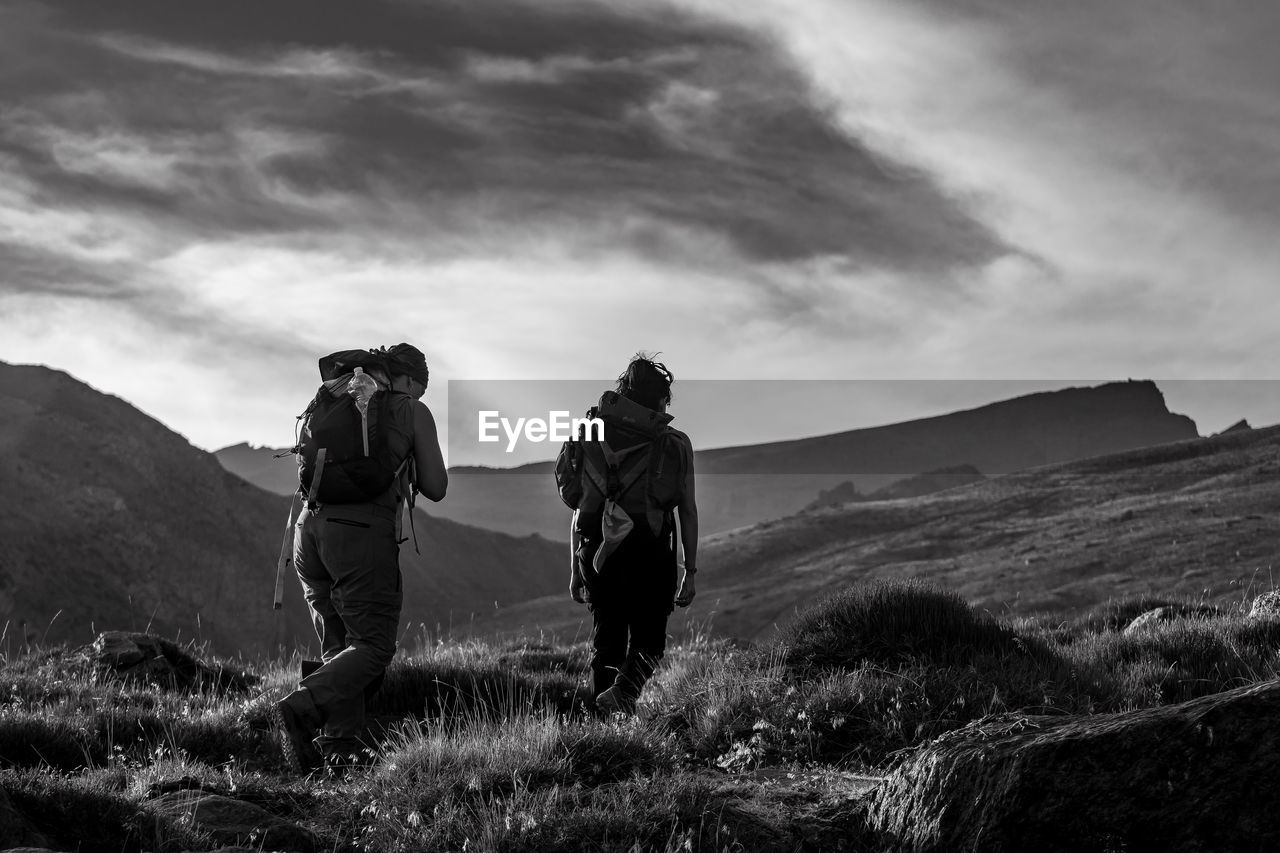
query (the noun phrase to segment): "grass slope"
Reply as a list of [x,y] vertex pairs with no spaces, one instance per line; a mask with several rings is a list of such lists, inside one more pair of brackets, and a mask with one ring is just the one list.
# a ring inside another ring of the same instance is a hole
[[[266,720],[266,701],[289,690],[299,659],[258,660],[243,677],[181,689],[128,681],[100,670],[78,649],[54,647],[0,659],[0,796],[56,848],[121,853],[214,849],[223,845],[204,828],[165,818],[157,805],[164,793],[188,788],[245,800],[316,834],[319,849],[335,851],[541,850],[670,851],[877,849],[859,798],[904,751],[993,713],[1090,715],[1160,705],[1277,677],[1280,622],[1249,620],[1238,609],[1127,634],[1115,630],[1117,613],[1138,606],[1129,601],[1056,627],[992,618],[940,588],[910,581],[845,588],[802,613],[775,643],[749,648],[693,635],[674,645],[633,718],[596,719],[582,712],[580,686],[588,676],[583,645],[428,643],[400,654],[370,707],[377,762],[338,779],[287,773]],[[260,697],[237,688],[253,680]]]
[[[1172,594],[1196,597],[1214,605],[1238,602],[1258,583],[1268,584],[1280,546],[1280,426],[1136,450],[1020,472],[923,497],[825,507],[709,537],[700,546],[699,595],[686,618],[720,636],[766,638],[798,611],[834,588],[876,579],[928,579],[956,592],[981,609],[1008,615],[1044,615],[1062,619],[1076,616],[1110,599]],[[477,634],[543,632],[569,638],[589,631],[589,614],[568,600],[567,593],[515,606],[473,626]]]

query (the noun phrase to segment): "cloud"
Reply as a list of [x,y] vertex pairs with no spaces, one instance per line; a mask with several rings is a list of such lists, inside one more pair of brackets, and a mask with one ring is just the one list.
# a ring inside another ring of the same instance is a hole
[[[1008,255],[956,272],[934,296],[956,312],[925,351],[980,376],[1035,366],[1040,370],[1154,373],[1172,368],[1193,375],[1256,375],[1269,370],[1257,306],[1268,301],[1265,282],[1280,271],[1280,254],[1264,234],[1274,233],[1277,211],[1256,201],[1280,178],[1279,160],[1267,153],[1280,137],[1280,113],[1270,81],[1278,78],[1275,55],[1258,34],[1274,14],[1231,4],[1225,17],[1192,4],[1022,4],[914,2],[760,2],[735,17],[743,25],[769,31],[820,92],[831,99],[840,126],[882,156],[917,167],[1008,247]],[[1227,350],[1213,342],[1226,331],[1255,345]],[[713,15],[717,4],[689,0],[688,6]]]
[[[119,327],[190,365],[196,387],[233,395],[242,358],[308,385],[314,357],[327,349],[411,340],[422,343],[440,376],[586,378],[613,374],[635,349],[662,349],[685,376],[723,377],[1201,375],[1264,370],[1271,320],[1264,310],[1279,264],[1273,205],[1280,139],[1264,15],[1232,2],[1218,18],[1182,0],[1169,4],[1000,4],[983,0],[765,0],[742,7],[704,0],[641,4],[579,0],[455,3],[288,0],[195,4],[27,0],[0,8],[0,306],[6,325],[1,358],[48,361],[74,351],[90,371],[109,373],[111,345],[71,348],[65,339]],[[200,426],[203,444],[278,440],[266,423],[291,422],[294,406],[285,390]],[[148,348],[118,347],[114,361],[153,384],[170,381],[146,365]]]
[[[993,252],[991,237],[915,171],[888,168],[837,127],[801,77],[763,39],[737,28],[656,9],[635,13],[600,4],[530,5],[484,2],[442,9],[423,4],[378,4],[377,13],[347,20],[350,4],[277,5],[264,17],[255,5],[232,3],[177,16],[162,4],[136,4],[110,13],[93,4],[58,3],[57,21],[66,27],[64,83],[91,74],[104,81],[91,104],[42,84],[10,117],[9,141],[59,139],[44,179],[68,192],[95,192],[148,215],[169,212],[205,228],[281,230],[300,218],[306,227],[349,228],[354,213],[380,227],[387,207],[415,207],[424,224],[453,242],[494,230],[517,231],[532,217],[555,217],[567,226],[604,217],[642,217],[728,238],[748,260],[790,260],[837,254],[867,265],[935,269],[982,260]],[[247,158],[243,140],[250,135],[317,139],[313,147]],[[350,203],[337,211],[315,201],[336,196]]]

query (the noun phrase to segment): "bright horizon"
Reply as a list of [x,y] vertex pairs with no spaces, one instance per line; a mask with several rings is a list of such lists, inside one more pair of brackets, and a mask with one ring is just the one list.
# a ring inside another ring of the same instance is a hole
[[[688,380],[675,386],[677,397],[670,412],[676,417],[672,425],[689,432],[699,452],[805,439],[950,414],[1037,393],[1094,386],[1127,380],[1103,379],[1066,382],[1049,380],[944,380],[710,381]],[[1201,437],[1211,435],[1245,419],[1255,428],[1280,424],[1280,396],[1275,383],[1249,380],[1225,381],[1153,380],[1171,413],[1192,418]],[[554,460],[559,442],[516,442],[515,453],[504,452],[508,437],[498,430],[499,443],[477,452],[469,430],[465,439],[451,438],[449,405],[432,405],[440,431],[448,467],[510,468]],[[543,413],[550,407],[530,403],[527,395],[495,393],[489,397],[513,415]],[[580,392],[570,399],[587,399],[581,391],[610,388],[609,381],[578,380],[570,382],[513,382],[536,389],[559,386]],[[244,444],[253,449],[283,449],[292,446],[291,436],[277,444],[246,441],[196,448],[213,452]],[[504,388],[505,382],[488,380],[479,383],[463,381],[460,385]],[[763,405],[778,403],[774,418],[759,418]],[[138,407],[190,441],[181,429]],[[821,422],[806,417],[821,404]],[[854,392],[833,399],[832,389]]]
[[[1246,417],[1254,426],[1280,422],[1280,403],[1237,380],[1275,380],[1276,281],[1280,280],[1280,54],[1273,47],[1280,7],[1231,2],[1210,7],[1189,0],[1059,3],[1031,0],[1007,10],[981,0],[764,0],[747,8],[711,0],[429,3],[278,0],[268,12],[248,0],[186,4],[21,0],[0,11],[0,361],[47,364],[130,402],[208,451],[241,443],[288,447],[295,417],[316,387],[316,359],[333,350],[411,342],[426,351],[434,380],[426,398],[443,423],[447,380],[609,380],[637,350],[659,351],[678,379],[675,412],[702,447],[749,444],[907,420],[995,402],[946,383],[999,380],[1038,390],[1138,377],[1157,380],[1172,411],[1189,415],[1205,435]],[[934,397],[810,402],[809,420],[837,427],[814,431],[783,410],[715,420],[680,406],[679,383],[690,380],[927,380],[951,389]]]

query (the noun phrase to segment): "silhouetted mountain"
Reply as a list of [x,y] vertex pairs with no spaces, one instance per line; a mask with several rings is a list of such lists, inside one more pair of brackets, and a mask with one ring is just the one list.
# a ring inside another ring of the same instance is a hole
[[[917,474],[963,464],[972,465],[988,476],[1064,461],[1196,437],[1195,424],[1185,416],[1170,413],[1158,388],[1151,381],[1132,381],[1028,395],[968,410],[897,424],[774,443],[697,451],[697,492],[702,532],[713,533],[799,512],[821,492],[847,482],[866,494]],[[450,500],[436,510],[443,517],[516,534],[537,532],[550,539],[566,540],[569,514],[556,495],[550,461],[510,469],[452,468]],[[291,463],[263,472],[261,458],[274,452],[240,446],[217,452],[227,467],[265,488],[288,492],[296,487]]]
[[[9,624],[9,643],[21,642],[24,629],[42,639],[88,641],[95,630],[149,628],[165,636],[204,639],[221,653],[272,651],[281,643],[309,642],[313,637],[296,578],[288,578],[285,610],[272,611],[274,570],[290,500],[261,489],[230,473],[212,456],[118,398],[101,393],[57,370],[0,363],[0,538],[0,625]],[[406,622],[434,627],[466,622],[474,613],[554,591],[564,585],[564,548],[537,537],[516,538],[417,513],[420,557],[408,542],[401,550]]]
[[[827,507],[711,536],[699,548],[698,598],[689,612],[677,611],[671,629],[679,632],[685,619],[716,635],[761,638],[827,592],[859,581],[919,578],[951,588],[966,600],[1002,616],[1045,614],[1063,618],[1079,615],[1106,601],[1143,595],[1192,597],[1229,608],[1260,586],[1269,587],[1280,538],[1280,426],[1156,446],[1015,473],[922,497]],[[560,595],[516,606],[475,625],[477,633],[546,631],[568,637],[581,633],[590,622],[585,610]]]

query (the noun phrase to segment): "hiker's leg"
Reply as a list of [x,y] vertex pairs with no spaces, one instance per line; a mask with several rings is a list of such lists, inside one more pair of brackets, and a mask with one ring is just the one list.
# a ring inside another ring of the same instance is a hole
[[363,691],[368,684],[381,674],[394,656],[402,598],[397,546],[394,534],[394,519],[346,506],[327,507],[320,513],[324,525],[318,532],[319,552],[333,579],[331,599],[345,626],[346,646],[302,682],[323,717],[323,735],[319,740],[323,752],[326,743],[343,744],[362,735],[365,720]]
[[668,613],[661,609],[649,608],[638,608],[629,615],[628,623],[630,642],[625,659],[617,675],[614,685],[628,710],[633,710],[645,684],[652,676],[665,652]]
[[625,613],[618,606],[593,603],[591,609],[593,618],[592,639],[592,656],[590,665],[592,672],[592,700],[614,683],[618,672],[625,660],[627,649],[627,621]]
[[332,580],[320,556],[316,533],[318,522],[312,512],[304,507],[295,525],[293,561],[321,648],[321,659],[327,660],[334,656],[346,646],[346,628],[334,606],[331,596]]

